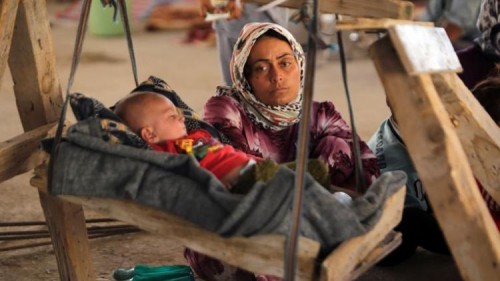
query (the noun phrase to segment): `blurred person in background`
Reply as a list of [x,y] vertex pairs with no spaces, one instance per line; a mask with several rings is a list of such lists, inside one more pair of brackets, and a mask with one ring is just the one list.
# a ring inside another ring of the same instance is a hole
[[[480,35],[479,31],[476,26],[481,4],[481,0],[427,0],[425,4],[425,8],[418,20],[434,22],[436,26],[443,27],[454,46],[458,50],[472,44],[473,39]],[[422,5],[423,1],[414,1],[417,6]]]
[[477,84],[493,74],[496,70],[495,65],[500,63],[500,4],[498,0],[483,0],[481,7],[479,16],[477,20],[477,26],[480,32],[479,36],[474,40],[473,45],[467,48],[457,51],[458,57],[463,68],[463,72],[458,74],[468,88],[472,90]]

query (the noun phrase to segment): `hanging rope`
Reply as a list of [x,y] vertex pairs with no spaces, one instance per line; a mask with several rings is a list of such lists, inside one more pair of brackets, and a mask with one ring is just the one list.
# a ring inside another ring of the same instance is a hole
[[72,63],[68,80],[64,101],[58,123],[56,132],[52,146],[51,157],[49,158],[48,177],[49,188],[52,183],[52,178],[54,166],[54,162],[58,153],[59,144],[61,140],[63,128],[69,102],[69,93],[74,81],[74,76],[79,63],[82,48],[86,30],[87,28],[88,17],[90,12],[91,0],[83,0],[82,6],[81,13],[76,35],[74,51],[73,52]]
[[[337,31],[337,39],[339,47],[339,54],[341,65],[341,70],[343,81],[344,88],[348,106],[349,113],[353,139],[354,164],[356,185],[356,191],[360,194],[366,185],[364,175],[362,163],[360,147],[360,142],[359,138],[355,124],[354,118],[354,114],[347,78],[347,65],[345,55],[344,48],[341,31]],[[336,19],[338,20],[340,16],[336,15]]]
[[[117,0],[118,2],[118,8],[119,8],[122,21],[124,28],[127,41],[128,48],[134,79],[136,87],[139,85],[137,72],[137,68],[134,49],[131,34],[131,30],[128,17],[126,5],[125,0]],[[114,19],[116,22],[116,8],[115,6],[115,12]]]
[[296,264],[296,260],[300,227],[305,180],[305,172],[307,169],[307,161],[309,153],[309,131],[311,120],[311,111],[313,100],[314,81],[317,43],[317,32],[318,0],[307,0],[304,4],[303,10],[305,17],[310,18],[309,25],[308,47],[307,51],[304,93],[304,97],[302,107],[302,115],[299,127],[296,161],[297,165],[296,167],[294,197],[292,215],[292,219],[289,236],[287,238],[287,242],[285,254],[285,280],[290,281],[295,280]]
[[[92,0],[83,0],[82,5],[81,13],[77,30],[71,68],[66,90],[64,101],[58,123],[56,132],[52,146],[51,156],[49,160],[48,175],[48,183],[51,184],[54,166],[54,162],[58,152],[58,144],[60,143],[64,126],[64,122],[66,118],[70,92],[74,81],[75,74],[79,64],[84,40],[88,24],[88,21]],[[137,70],[133,46],[131,35],[131,31],[129,23],[125,0],[101,0],[103,7],[110,6],[115,9],[113,17],[116,21],[117,8],[118,6],[126,35],[130,59],[131,61],[133,74],[136,86],[138,86]]]

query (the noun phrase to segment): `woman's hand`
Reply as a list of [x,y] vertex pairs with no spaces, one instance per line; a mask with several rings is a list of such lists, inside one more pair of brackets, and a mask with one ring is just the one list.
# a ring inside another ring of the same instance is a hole
[[206,17],[207,13],[212,13],[212,14],[221,12],[220,9],[213,6],[211,0],[200,0],[201,15],[204,17]]
[[229,13],[229,19],[236,19],[240,17],[241,15],[242,10],[242,6],[239,0],[229,0],[225,6],[213,5],[215,1],[209,0],[200,0],[200,2],[201,12],[202,16],[206,17],[207,13],[214,14]]
[[230,13],[230,18],[228,19],[236,19],[240,18],[243,9],[240,0],[229,0],[228,4],[226,6],[226,11]]

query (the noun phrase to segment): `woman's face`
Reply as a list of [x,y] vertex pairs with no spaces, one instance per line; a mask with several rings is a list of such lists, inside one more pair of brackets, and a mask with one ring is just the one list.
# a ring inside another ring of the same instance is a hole
[[285,105],[295,100],[299,92],[300,86],[300,69],[290,45],[286,42],[273,37],[264,36],[257,40],[251,51],[246,64],[248,68],[246,77],[252,88],[253,93],[258,100],[267,105]]

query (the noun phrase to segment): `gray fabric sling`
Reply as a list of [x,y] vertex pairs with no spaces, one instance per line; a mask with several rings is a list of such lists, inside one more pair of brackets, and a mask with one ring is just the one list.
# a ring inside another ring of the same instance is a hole
[[[202,228],[226,236],[240,235],[244,236],[273,233],[287,234],[292,211],[294,171],[282,166],[274,178],[267,183],[257,182],[248,195],[232,194],[226,191],[221,183],[209,172],[199,167],[196,160],[187,155],[176,155],[168,153],[144,150],[117,144],[110,144],[102,140],[103,133],[98,119],[88,119],[69,128],[66,140],[60,144],[60,151],[55,163],[51,193],[55,195],[65,194],[70,195],[128,199],[149,206],[156,207],[192,222]],[[304,236],[319,242],[323,248],[330,249],[346,239],[365,233],[376,223],[381,213],[381,208],[387,198],[401,188],[406,182],[405,172],[396,171],[383,174],[369,189],[364,195],[354,200],[352,205],[346,206],[338,201],[326,190],[307,175],[305,188],[303,214],[300,232]]]

